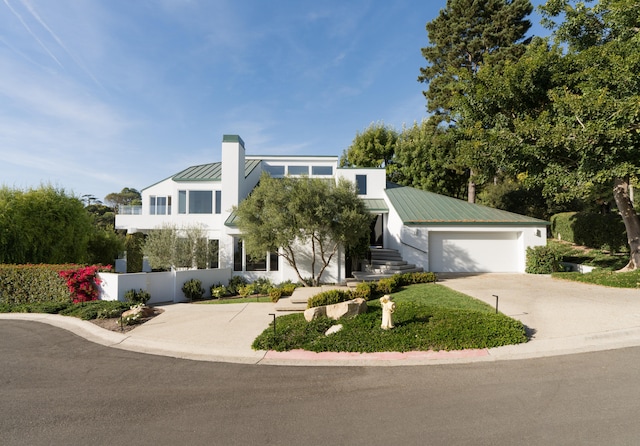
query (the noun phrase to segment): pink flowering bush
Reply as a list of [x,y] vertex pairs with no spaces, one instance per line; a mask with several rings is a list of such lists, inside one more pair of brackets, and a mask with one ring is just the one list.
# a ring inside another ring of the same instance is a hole
[[73,303],[78,303],[98,300],[99,296],[99,289],[98,287],[101,282],[97,275],[97,271],[109,271],[111,266],[104,267],[92,265],[94,266],[78,267],[71,269],[60,271],[60,275],[65,281],[71,295]]

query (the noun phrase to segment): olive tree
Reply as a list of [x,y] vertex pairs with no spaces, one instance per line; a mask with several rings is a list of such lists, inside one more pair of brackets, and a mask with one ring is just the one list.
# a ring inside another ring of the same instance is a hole
[[305,282],[302,273],[302,261],[309,257],[305,252],[311,250],[310,259],[311,276],[313,287],[318,285],[324,272],[343,246],[347,253],[362,254],[368,245],[371,218],[357,194],[354,184],[344,179],[337,182],[305,177],[299,178],[286,177],[279,179],[271,178],[266,172],[252,193],[234,209],[238,216],[238,226],[243,234],[246,250],[249,256],[255,258],[263,257],[266,252],[278,252],[296,272],[300,281]]
[[148,232],[144,243],[143,251],[153,269],[159,269],[166,270],[174,268],[195,268],[204,267],[207,263],[207,239],[205,229],[200,224],[181,228],[171,224],[164,224],[158,228]]

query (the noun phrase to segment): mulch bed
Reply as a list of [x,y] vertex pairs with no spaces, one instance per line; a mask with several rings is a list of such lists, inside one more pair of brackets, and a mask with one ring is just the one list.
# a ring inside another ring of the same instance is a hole
[[153,315],[149,317],[141,319],[138,323],[129,325],[125,325],[121,327],[119,323],[120,318],[96,319],[90,320],[90,322],[104,329],[120,333],[126,333],[132,330],[148,321],[152,319],[156,316],[164,312],[164,310],[153,307]]

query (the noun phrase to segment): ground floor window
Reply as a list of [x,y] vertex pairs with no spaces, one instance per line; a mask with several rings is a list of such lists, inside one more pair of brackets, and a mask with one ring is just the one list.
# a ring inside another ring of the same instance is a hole
[[258,259],[253,259],[246,254],[242,239],[234,236],[234,271],[279,271],[279,256],[275,253],[269,253],[262,258]]
[[209,268],[215,269],[219,268],[219,240],[209,240],[208,260],[208,264]]

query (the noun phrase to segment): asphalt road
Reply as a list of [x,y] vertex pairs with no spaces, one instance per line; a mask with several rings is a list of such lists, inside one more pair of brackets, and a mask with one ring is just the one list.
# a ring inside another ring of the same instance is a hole
[[0,324],[0,444],[5,445],[293,445],[515,445],[634,445],[640,443],[640,386],[638,382],[640,366],[640,348],[519,361],[404,367],[290,367],[200,362],[134,353],[96,345],[58,328],[32,322],[4,320]]

